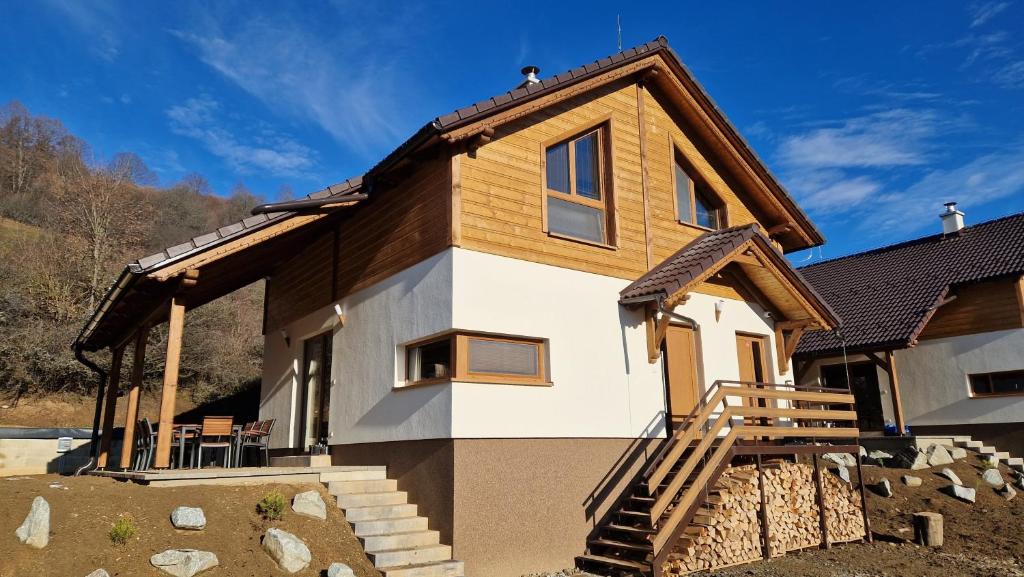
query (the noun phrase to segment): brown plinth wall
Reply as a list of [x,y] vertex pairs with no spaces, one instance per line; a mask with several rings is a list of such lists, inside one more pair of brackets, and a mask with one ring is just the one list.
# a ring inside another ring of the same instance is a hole
[[411,441],[331,446],[332,461],[336,464],[388,465],[388,476],[397,480],[400,490],[408,491],[410,502],[418,504],[420,514],[430,518],[430,527],[441,532],[442,542],[452,544],[454,557],[466,562],[466,574],[493,577],[517,577],[528,573],[565,568],[574,565],[574,557],[584,552],[587,540],[602,517],[657,448],[662,439],[616,439],[562,438],[554,439],[468,439]]

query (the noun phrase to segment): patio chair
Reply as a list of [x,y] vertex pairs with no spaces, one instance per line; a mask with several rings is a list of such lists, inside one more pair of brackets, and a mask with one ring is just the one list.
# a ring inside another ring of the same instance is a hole
[[183,453],[187,456],[189,466],[194,467],[196,458],[196,452],[195,442],[198,437],[198,433],[194,429],[186,431],[179,429],[175,429],[172,434],[171,455],[171,468],[183,468],[185,465],[179,462],[179,458]]
[[231,453],[233,442],[233,417],[227,416],[217,416],[213,417],[204,417],[197,445],[198,468],[202,468],[203,460],[203,449],[224,449],[224,467],[228,469],[231,465]]
[[252,428],[243,432],[239,446],[239,459],[240,465],[244,460],[245,449],[257,449],[257,457],[256,464],[260,467],[260,452],[261,450],[267,467],[269,464],[269,438],[276,420],[275,418],[254,423]]
[[136,452],[133,465],[133,469],[137,471],[147,470],[151,466],[155,444],[156,434],[148,418],[144,418],[137,423],[135,444]]
[[239,432],[235,450],[236,448],[235,460],[234,467],[241,467],[243,464],[243,455],[244,451],[241,450],[241,445],[248,435],[252,434],[258,431],[261,423],[260,421],[252,421],[245,424]]

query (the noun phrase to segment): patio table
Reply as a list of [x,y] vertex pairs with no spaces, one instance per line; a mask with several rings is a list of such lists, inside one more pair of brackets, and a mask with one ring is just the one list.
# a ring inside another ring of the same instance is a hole
[[[182,441],[179,445],[179,451],[178,468],[191,468],[184,466],[185,447],[185,443],[189,433],[194,431],[193,444],[200,441],[202,425],[198,424],[175,423],[173,426],[175,432],[181,436]],[[243,426],[239,424],[232,424],[232,438],[231,442],[235,451],[240,446],[241,438],[241,434]]]

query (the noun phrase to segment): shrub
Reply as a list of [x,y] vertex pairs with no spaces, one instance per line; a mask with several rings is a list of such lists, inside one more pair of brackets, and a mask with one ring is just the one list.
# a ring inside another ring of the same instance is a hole
[[256,505],[256,510],[264,519],[271,520],[279,520],[283,517],[286,505],[285,497],[279,491],[272,491],[264,496]]
[[135,535],[136,530],[136,526],[133,519],[128,516],[121,516],[114,524],[109,533],[109,537],[112,542],[117,545],[122,545]]

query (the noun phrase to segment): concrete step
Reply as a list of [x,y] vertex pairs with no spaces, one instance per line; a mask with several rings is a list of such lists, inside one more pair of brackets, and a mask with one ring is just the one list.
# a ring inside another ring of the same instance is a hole
[[417,505],[413,504],[398,504],[394,505],[388,505],[345,508],[344,513],[346,518],[350,523],[364,521],[387,519],[413,517],[417,516]]
[[367,553],[406,548],[440,544],[440,536],[438,531],[429,530],[425,531],[419,531],[395,533],[385,535],[367,536],[361,538],[364,549]]
[[380,479],[378,480],[331,481],[328,486],[330,494],[335,495],[359,493],[375,493],[397,491],[397,481],[392,479]]
[[365,507],[404,504],[408,502],[408,496],[406,492],[402,491],[391,491],[387,492],[373,492],[341,494],[337,494],[337,502],[338,506],[345,509],[356,507]]
[[271,457],[270,462],[270,467],[327,467],[332,465],[330,455],[292,455],[290,456]]
[[320,473],[320,481],[326,484],[332,481],[378,480],[387,478],[386,469],[380,468],[378,469],[373,469],[346,471],[333,471]]
[[353,523],[355,535],[361,537],[366,536],[385,535],[393,533],[417,531],[427,530],[428,526],[428,519],[424,517],[409,517],[405,518],[399,518],[363,521]]
[[452,548],[447,545],[437,544],[411,548],[380,551],[368,555],[376,568],[406,566],[451,560]]
[[972,441],[966,441],[954,443],[958,446],[966,448],[972,450],[976,451],[983,446],[983,442],[979,441],[975,441],[971,440]]
[[444,561],[439,562],[399,567],[387,567],[379,568],[380,572],[386,577],[464,577],[464,564],[460,561]]
[[1018,457],[1010,457],[1005,460],[1005,465],[1012,467],[1017,467],[1024,466],[1024,458]]
[[1002,462],[1005,462],[1012,457],[1009,452],[1002,451],[998,451],[998,450],[991,455],[997,458]]

